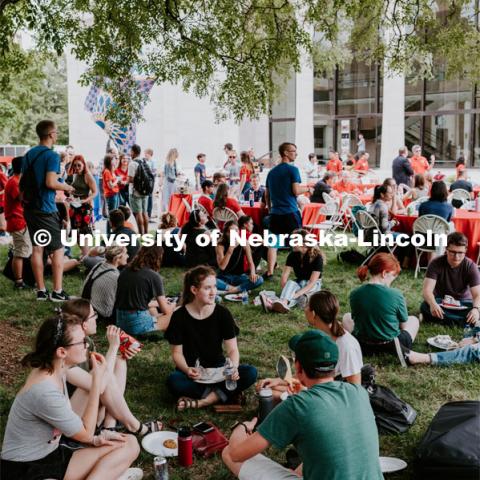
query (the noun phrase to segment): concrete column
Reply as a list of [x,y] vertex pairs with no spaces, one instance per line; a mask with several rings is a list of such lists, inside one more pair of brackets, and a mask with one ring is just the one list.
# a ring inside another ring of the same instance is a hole
[[298,161],[306,159],[309,153],[314,152],[314,129],[313,125],[314,119],[313,91],[314,87],[314,76],[311,62],[307,61],[302,61],[302,71],[296,74],[296,105],[295,138],[295,142],[297,146],[298,156]]
[[399,147],[403,146],[405,141],[404,131],[405,127],[405,77],[402,75],[396,75],[386,72],[383,81],[383,99],[382,122],[381,148],[380,167],[381,170],[390,171],[393,159],[397,156]]

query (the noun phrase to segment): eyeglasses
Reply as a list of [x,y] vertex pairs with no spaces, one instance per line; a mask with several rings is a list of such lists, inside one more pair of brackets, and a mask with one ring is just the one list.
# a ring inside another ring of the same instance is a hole
[[76,168],[83,167],[83,164],[73,164],[73,167]]
[[87,317],[86,321],[90,320],[91,319],[96,318],[94,319],[98,318],[98,315],[95,311],[95,313],[91,315],[88,317]]
[[69,347],[83,344],[84,349],[87,349],[89,344],[87,337],[84,337],[82,341],[69,344],[68,344],[64,346],[65,348]]
[[462,251],[458,251],[447,249],[447,252],[453,256],[456,256],[460,257],[466,255],[466,252]]
[[52,130],[54,131],[49,132],[49,135],[56,134],[59,132],[56,130]]
[[230,156],[227,158],[232,159],[236,159],[236,156]]

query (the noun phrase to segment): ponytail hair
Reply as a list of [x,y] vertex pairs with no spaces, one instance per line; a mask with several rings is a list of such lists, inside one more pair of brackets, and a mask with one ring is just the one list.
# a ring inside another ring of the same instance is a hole
[[333,336],[340,337],[345,334],[345,329],[339,321],[338,318],[339,308],[340,310],[338,299],[334,294],[327,290],[321,290],[312,295],[309,300],[309,309],[319,317],[322,322],[328,325]]
[[184,306],[190,303],[194,300],[194,296],[191,291],[191,287],[199,288],[201,284],[207,277],[212,276],[216,276],[215,270],[207,266],[201,265],[186,271],[184,278],[184,282],[182,296],[181,301],[181,305]]
[[53,373],[53,362],[55,358],[57,348],[66,346],[72,342],[71,331],[72,327],[82,325],[83,320],[76,315],[62,314],[55,317],[48,318],[41,324],[36,337],[33,351],[24,356],[20,363],[25,367],[38,368]]
[[367,277],[368,273],[372,276],[380,274],[385,271],[394,272],[397,276],[401,270],[400,264],[394,255],[387,253],[379,253],[374,255],[367,264],[362,266],[357,269],[357,275],[359,279],[363,282]]

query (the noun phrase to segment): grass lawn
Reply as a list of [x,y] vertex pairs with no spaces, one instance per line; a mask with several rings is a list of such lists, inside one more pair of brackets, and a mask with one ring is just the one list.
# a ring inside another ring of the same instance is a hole
[[[410,463],[414,456],[414,450],[434,415],[444,403],[455,400],[477,399],[480,383],[477,365],[451,367],[447,369],[424,367],[402,369],[395,357],[364,357],[364,363],[372,363],[377,369],[377,382],[394,389],[400,397],[411,404],[418,412],[417,422],[407,433],[399,436],[382,436],[380,442],[380,455],[400,457]],[[177,412],[165,385],[165,379],[173,367],[168,344],[164,341],[146,344],[141,354],[130,362],[126,398],[133,412],[142,420],[163,417],[165,421],[174,420],[180,423],[192,424],[200,420],[211,420],[228,434],[229,428],[237,418],[248,419],[254,416],[257,404],[250,390],[247,407],[242,415],[215,414],[212,410]],[[261,377],[272,376],[278,355],[288,353],[287,340],[294,334],[305,330],[307,325],[302,311],[295,311],[285,315],[264,314],[259,306],[226,303],[240,326],[239,346],[242,362],[256,365]],[[12,284],[0,275],[0,329],[4,329],[5,322],[13,325],[32,338],[40,322],[53,311],[55,304],[36,302],[32,291],[14,292]],[[324,287],[335,293],[340,300],[342,314],[349,310],[348,301],[349,292],[359,284],[353,267],[339,264],[332,252],[328,256],[324,277]],[[194,466],[187,470],[176,466],[174,461],[169,461],[171,479],[233,479],[218,457],[207,460],[195,460]],[[403,272],[393,285],[405,294],[410,314],[418,315],[421,296],[421,279],[414,280],[412,272]],[[19,366],[10,385],[0,385],[0,438],[2,437],[10,404],[26,374]],[[462,334],[461,328],[449,329],[436,325],[422,325],[415,344],[416,350],[424,352],[430,351],[425,339],[436,334],[447,333],[457,340]],[[182,272],[178,269],[164,269],[161,273],[164,278],[167,294],[176,294],[181,290]],[[83,273],[66,276],[65,288],[72,296],[80,293]],[[152,456],[143,452],[136,463],[145,469],[146,478],[152,478]],[[412,477],[410,469],[398,475],[391,475],[386,478],[405,479]],[[267,453],[283,462],[285,453],[272,450]],[[97,336],[99,345],[105,346],[103,325]],[[6,246],[0,250],[0,265],[4,266],[6,255]],[[279,273],[274,281],[268,283],[265,288],[270,289],[279,285]],[[24,351],[26,347],[18,346]]]

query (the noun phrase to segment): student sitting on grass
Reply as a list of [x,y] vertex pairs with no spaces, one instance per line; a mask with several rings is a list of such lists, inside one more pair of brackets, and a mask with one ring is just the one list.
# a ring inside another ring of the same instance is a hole
[[[177,251],[177,242],[172,238],[172,243],[174,243],[175,247],[168,246],[163,243],[162,246],[163,250],[162,267],[184,267],[186,262],[185,251]],[[167,212],[162,215],[158,230],[162,236],[168,235],[180,235],[180,229],[177,225],[177,217],[171,213]]]
[[[268,297],[265,293],[261,292],[260,297],[264,311],[272,311],[280,313],[286,313],[297,304],[301,308],[305,308],[308,302],[309,296],[321,289],[322,283],[321,278],[325,261],[324,256],[318,245],[312,246],[306,246],[305,242],[308,232],[303,229],[297,229],[291,233],[302,238],[302,246],[294,246],[287,257],[286,264],[283,270],[281,278],[281,285],[282,291],[279,299]],[[293,268],[296,277],[295,280],[288,280]]]
[[[10,410],[3,441],[0,465],[2,480],[39,479],[53,478],[68,480],[83,480],[90,479],[119,480],[139,454],[139,446],[134,436],[107,431],[95,435],[101,392],[107,373],[107,361],[100,354],[87,354],[88,341],[78,317],[65,315],[46,319],[40,327],[36,338],[34,351],[23,357],[22,365],[33,368],[15,399]],[[88,395],[85,399],[85,408],[81,418],[71,407],[66,389],[65,378],[70,368],[88,359],[91,363],[91,382]],[[78,445],[72,450],[72,439]]]
[[[238,224],[233,219],[225,223],[222,236],[215,248],[216,252],[216,257],[219,270],[217,277],[217,284],[223,282],[219,287],[222,290],[227,290],[229,284],[237,287],[237,291],[249,291],[259,287],[263,282],[263,277],[256,275],[256,268],[253,261],[251,249],[248,243],[244,246],[239,245],[235,246],[231,245],[230,238],[231,232],[239,232]],[[249,274],[245,274],[245,262],[248,264]]]
[[[343,380],[350,383],[361,384],[361,370],[363,366],[362,352],[359,344],[355,337],[346,331],[338,319],[339,309],[339,303],[337,297],[326,289],[315,293],[310,297],[308,306],[305,309],[305,316],[310,326],[326,333],[336,343],[339,353],[338,361],[335,367],[335,378]],[[282,392],[290,390],[291,385],[286,381],[279,378],[271,379],[268,378],[257,382],[257,390],[264,388],[271,388],[273,392],[274,398],[279,399]],[[298,379],[294,379],[294,383],[299,383]]]
[[[237,342],[238,328],[230,312],[225,307],[215,304],[217,290],[214,270],[206,266],[199,266],[185,273],[182,297],[182,306],[173,313],[170,324],[165,335],[172,348],[172,356],[176,369],[167,379],[167,385],[171,393],[178,399],[177,409],[201,408],[222,402],[232,401],[243,391],[255,383],[257,375],[255,367],[248,365],[241,365]],[[218,369],[219,382],[210,384],[198,383],[201,378],[201,367]],[[228,390],[223,374],[227,357],[234,368],[230,378],[237,383],[233,390]]]
[[127,264],[128,256],[126,247],[114,246],[110,246],[105,249],[105,260],[93,267],[87,276],[83,285],[82,292],[82,298],[89,300],[93,308],[99,316],[100,321],[107,323],[115,323],[116,316],[114,313],[115,302],[119,272],[118,268],[123,267]]
[[[124,397],[127,375],[127,360],[131,360],[141,349],[130,346],[123,355],[118,355],[119,351],[121,330],[113,325],[108,325],[106,335],[109,346],[105,357],[107,365],[106,373],[101,387],[100,402],[97,424],[108,430],[115,430],[118,421],[131,433],[142,436],[160,429],[162,425],[154,421],[143,424],[133,415],[128,406]],[[92,383],[92,378],[88,361],[68,369],[66,378],[68,383],[75,388],[70,399],[73,410],[80,415],[84,413]],[[81,325],[87,337],[90,351],[96,351],[95,344],[91,337],[97,333],[97,315],[87,300],[83,299],[76,299],[65,302],[62,307],[62,314],[74,315],[82,321]]]
[[163,252],[162,246],[142,246],[137,254],[127,267],[123,269],[118,279],[118,283],[115,302],[117,325],[127,333],[133,336],[144,333],[157,330],[167,330],[171,315],[177,304],[167,301],[162,278],[159,273]]
[[403,366],[407,367],[404,356],[404,351],[411,348],[419,329],[419,321],[417,317],[408,315],[406,301],[401,291],[390,287],[391,283],[395,280],[401,271],[399,262],[392,254],[380,253],[373,256],[367,264],[358,268],[357,274],[362,283],[370,272],[370,278],[369,282],[353,290],[350,294],[351,313],[344,314],[343,324],[347,330],[353,333],[360,343],[364,355],[370,355],[383,352],[396,354]]

